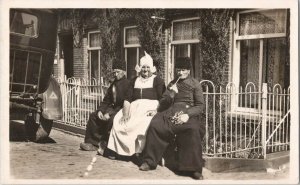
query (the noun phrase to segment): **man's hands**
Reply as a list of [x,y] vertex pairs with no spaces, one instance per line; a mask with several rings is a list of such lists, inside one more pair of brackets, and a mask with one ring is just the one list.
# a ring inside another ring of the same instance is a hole
[[181,124],[186,123],[189,119],[189,118],[188,114],[181,114],[180,116],[179,114],[177,121],[176,119],[175,124]]
[[172,85],[169,89],[175,92],[176,93],[178,93],[178,89],[176,84]]
[[104,114],[100,111],[99,110],[98,115],[99,119],[102,120],[106,121],[110,119],[110,117],[108,113],[107,113],[103,115]]
[[172,117],[171,118],[171,122],[175,124],[176,125],[185,123],[189,120],[189,116],[188,114],[184,114],[181,110],[180,112],[176,112],[174,116]]

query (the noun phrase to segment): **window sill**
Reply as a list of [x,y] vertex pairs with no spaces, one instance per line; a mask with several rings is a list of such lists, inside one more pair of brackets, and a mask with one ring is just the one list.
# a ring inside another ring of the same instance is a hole
[[[237,111],[230,111],[232,112],[227,112],[224,114],[228,117],[226,118],[231,118],[247,120],[259,121],[262,120],[262,116],[263,117],[261,112],[255,112]],[[275,122],[282,117],[279,111],[276,111],[275,114],[267,114],[266,116],[266,120],[269,122]]]

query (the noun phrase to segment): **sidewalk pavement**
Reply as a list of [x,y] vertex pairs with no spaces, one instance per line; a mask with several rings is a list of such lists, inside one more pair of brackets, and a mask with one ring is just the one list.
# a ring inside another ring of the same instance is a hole
[[[41,144],[30,142],[25,142],[20,140],[10,141],[10,173],[12,179],[72,179],[117,180],[121,181],[126,180],[175,180],[180,183],[181,180],[195,182],[191,177],[179,176],[175,174],[166,167],[158,166],[156,170],[146,172],[138,170],[138,166],[131,162],[113,160],[97,155],[95,151],[83,151],[79,149],[79,145],[83,140],[82,136],[71,134],[58,129],[53,129],[50,134],[50,143],[45,143]],[[231,172],[213,173],[206,169],[203,170],[204,180],[276,180],[283,180],[289,178],[289,166],[287,165],[284,169],[270,173],[263,171],[241,172]],[[96,156],[96,160],[92,165],[92,169],[86,170]]]

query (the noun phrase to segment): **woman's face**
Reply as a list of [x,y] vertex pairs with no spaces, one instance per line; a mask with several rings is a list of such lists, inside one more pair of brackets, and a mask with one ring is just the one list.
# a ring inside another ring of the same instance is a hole
[[150,70],[150,66],[146,65],[143,65],[141,69],[141,73],[140,73],[143,78],[147,78],[151,76],[152,74]]

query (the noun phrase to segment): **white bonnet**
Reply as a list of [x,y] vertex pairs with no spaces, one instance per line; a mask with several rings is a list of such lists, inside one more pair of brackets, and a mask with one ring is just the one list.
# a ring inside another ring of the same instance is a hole
[[139,72],[140,72],[143,65],[146,65],[150,67],[150,71],[153,73],[156,72],[156,68],[153,64],[153,60],[151,56],[145,51],[144,50],[145,56],[143,56],[140,60],[140,65],[137,64],[135,68],[136,71]]

